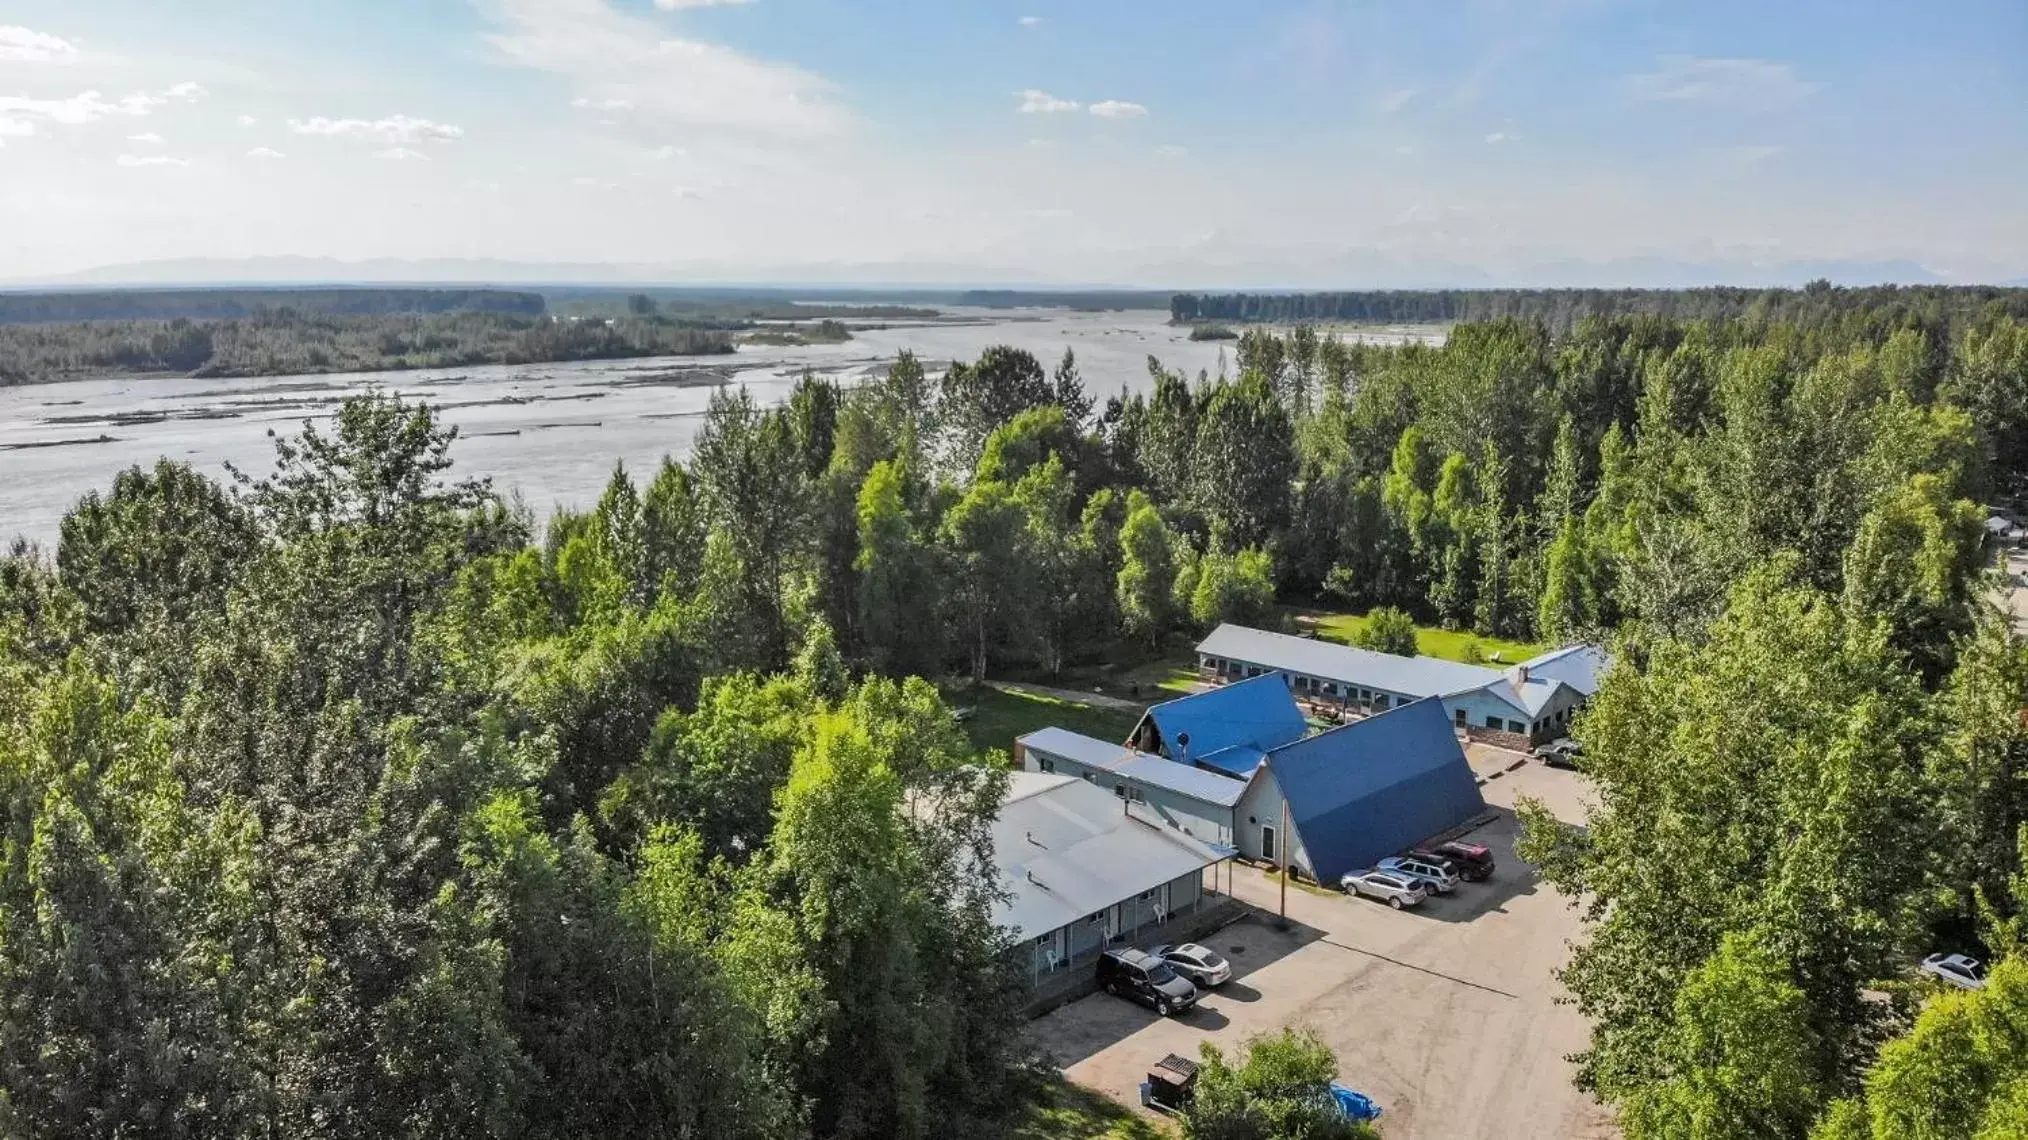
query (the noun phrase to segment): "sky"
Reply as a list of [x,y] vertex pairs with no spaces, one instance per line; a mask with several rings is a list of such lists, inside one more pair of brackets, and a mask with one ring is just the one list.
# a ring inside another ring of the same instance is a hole
[[1101,283],[1176,286],[1672,283],[1692,270],[1743,277],[1846,265],[1855,275],[1992,282],[2028,276],[2028,5],[2018,0],[1248,0],[743,0],[0,0],[0,280],[52,279],[95,266],[190,258],[486,259],[540,265],[603,263],[666,280]]

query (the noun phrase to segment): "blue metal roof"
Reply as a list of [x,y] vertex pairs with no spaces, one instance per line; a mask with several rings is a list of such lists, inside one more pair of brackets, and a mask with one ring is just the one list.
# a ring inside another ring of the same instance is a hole
[[1167,760],[1162,757],[1055,727],[1048,727],[1021,737],[1017,741],[1028,750],[1071,761],[1089,768],[1115,772],[1123,777],[1212,805],[1230,808],[1242,796],[1247,786],[1244,778],[1236,779],[1220,773]]
[[[1244,772],[1250,772],[1259,759],[1258,752],[1301,739],[1307,733],[1307,724],[1295,701],[1286,678],[1277,674],[1266,674],[1151,706],[1147,713],[1161,735],[1161,749],[1170,759],[1183,763],[1207,762],[1227,771],[1241,771],[1238,764],[1245,762]],[[1245,745],[1254,755],[1242,751],[1221,759],[1219,753]],[[1179,745],[1179,739],[1188,736],[1187,745]]]
[[1425,699],[1269,751],[1266,762],[1288,804],[1290,818],[1320,882],[1335,884],[1341,876],[1465,821],[1485,810],[1485,803],[1456,738],[1450,718],[1439,700]]

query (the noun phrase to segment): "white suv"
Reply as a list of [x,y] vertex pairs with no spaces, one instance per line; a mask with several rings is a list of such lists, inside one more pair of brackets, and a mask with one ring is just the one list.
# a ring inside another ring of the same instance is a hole
[[1347,873],[1341,880],[1341,885],[1348,893],[1361,895],[1385,901],[1395,909],[1419,905],[1427,896],[1427,891],[1422,881],[1400,873],[1377,869]]
[[1382,859],[1378,865],[1378,869],[1419,880],[1436,893],[1447,894],[1454,890],[1460,880],[1441,865],[1425,860],[1409,857]]

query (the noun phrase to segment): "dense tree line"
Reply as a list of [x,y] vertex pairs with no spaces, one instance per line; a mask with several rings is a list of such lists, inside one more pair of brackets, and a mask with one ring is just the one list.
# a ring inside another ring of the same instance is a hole
[[[1276,602],[1328,596],[1496,634],[1610,638],[1620,663],[1580,728],[1602,805],[1581,830],[1529,812],[1529,851],[1586,912],[1589,932],[1563,979],[1594,1026],[1579,1074],[1637,1136],[1792,1136],[1878,1112],[1868,1073],[1896,1033],[1924,1046],[1902,978],[1916,949],[1983,938],[1999,951],[2019,917],[2017,828],[2028,818],[2028,653],[1984,606],[1982,497],[2028,470],[2028,325],[1994,310],[1949,326],[1836,313],[1783,323],[1598,317],[1561,336],[1516,319],[1456,328],[1443,346],[1349,346],[1305,327],[1240,339],[1237,377],[1182,377],[1151,361],[1151,389],[1097,404],[1069,353],[1053,368],[1006,347],[930,375],[911,356],[853,390],[807,375],[779,408],[718,392],[687,460],[614,475],[597,506],[534,523],[448,470],[449,433],[428,410],[379,396],[348,402],[332,428],[278,441],[275,472],[223,488],[173,462],[128,474],[72,511],[52,559],[20,550],[0,567],[0,1133],[31,1135],[433,1135],[934,1136],[988,1133],[1006,1116],[1016,994],[991,915],[988,836],[1004,760],[975,757],[926,676],[1055,670],[1140,653],[1224,620],[1273,623]],[[1302,1118],[1317,1065],[1299,1050],[1235,1068],[1219,1119],[1242,1134]],[[1405,649],[1409,622],[1387,614],[1375,641]],[[1998,1090],[2010,1053],[1979,1071]]]
[[961,306],[991,308],[1064,308],[1082,310],[1159,310],[1167,303],[1166,294],[1152,290],[1045,291],[998,289],[994,290],[968,290],[954,295],[953,302]]
[[66,293],[0,292],[0,324],[120,320],[130,321],[213,320],[250,317],[281,309],[326,316],[362,316],[472,312],[534,316],[544,314],[547,304],[540,293],[490,289],[314,288],[98,290]]
[[1517,318],[1542,323],[1555,332],[1567,331],[1585,318],[1654,315],[1686,320],[1808,321],[1839,313],[1870,312],[1885,320],[1898,321],[1911,316],[1940,319],[1977,313],[1998,302],[2014,317],[2028,316],[2028,289],[1984,286],[1884,286],[1837,288],[1820,281],[1802,289],[1711,287],[1680,289],[1472,289],[1252,294],[1175,294],[1170,301],[1172,320],[1181,323],[1217,321],[1293,323],[1314,322],[1449,323]]
[[404,369],[733,352],[731,334],[658,318],[583,321],[481,312],[361,316],[325,315],[282,309],[228,320],[113,320],[60,324],[0,325],[0,385],[50,382],[106,373],[174,373],[195,376],[250,376]]

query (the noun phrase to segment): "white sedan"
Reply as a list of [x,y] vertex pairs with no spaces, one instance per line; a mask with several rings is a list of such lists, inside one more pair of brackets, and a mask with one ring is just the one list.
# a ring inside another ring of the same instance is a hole
[[1173,970],[1189,979],[1201,988],[1209,989],[1223,983],[1232,977],[1231,963],[1215,952],[1198,944],[1188,942],[1179,945],[1158,947],[1153,954],[1169,964]]
[[1946,984],[1962,989],[1973,990],[1982,989],[1986,984],[1986,969],[1979,960],[1960,954],[1931,954],[1923,960],[1919,968]]

